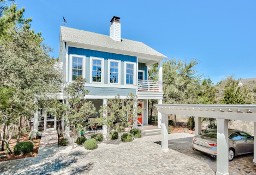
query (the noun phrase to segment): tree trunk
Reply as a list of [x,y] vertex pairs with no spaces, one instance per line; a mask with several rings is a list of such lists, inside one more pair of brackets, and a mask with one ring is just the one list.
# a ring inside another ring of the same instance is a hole
[[3,127],[3,131],[2,144],[1,151],[4,151],[5,142],[4,142],[6,135],[5,137],[6,133],[6,130],[5,132],[6,128],[6,124],[5,123]]
[[21,117],[20,115],[19,120],[18,133],[17,141],[18,143],[21,136],[22,120],[22,115]]

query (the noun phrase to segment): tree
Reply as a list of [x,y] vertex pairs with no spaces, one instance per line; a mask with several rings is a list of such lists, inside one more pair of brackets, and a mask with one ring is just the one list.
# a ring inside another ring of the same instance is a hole
[[65,88],[65,93],[67,97],[68,109],[67,108],[66,120],[68,124],[71,128],[74,135],[77,134],[77,131],[81,130],[88,125],[88,120],[90,116],[94,116],[96,114],[96,110],[92,102],[85,99],[85,97],[88,93],[88,92],[85,88],[84,83],[85,85],[85,79],[81,78],[83,77],[78,77],[77,79],[70,84]]
[[[219,91],[218,91],[220,96],[221,94],[220,102],[224,104],[251,104],[253,101],[253,94],[245,85],[241,85],[239,82],[239,80],[236,80],[232,77],[228,77],[228,78],[219,83],[218,87]],[[224,85],[224,89],[222,88]]]
[[200,85],[198,96],[198,103],[201,104],[212,104],[216,103],[215,92],[216,94],[216,89],[211,80],[209,79],[204,79]]
[[[25,124],[27,124],[31,117],[38,108],[38,104],[36,98],[46,93],[60,92],[61,78],[60,71],[55,68],[56,61],[47,54],[51,50],[45,46],[44,46],[42,37],[40,33],[35,33],[30,26],[31,19],[26,19],[23,17],[25,9],[18,10],[16,4],[4,5],[4,1],[0,1],[3,11],[0,17],[0,88],[7,89],[14,89],[12,97],[13,102],[6,109],[11,109],[8,114],[11,119],[11,123],[19,126],[19,132],[18,136],[22,135],[22,130],[27,128]],[[1,109],[2,114],[5,109]]]

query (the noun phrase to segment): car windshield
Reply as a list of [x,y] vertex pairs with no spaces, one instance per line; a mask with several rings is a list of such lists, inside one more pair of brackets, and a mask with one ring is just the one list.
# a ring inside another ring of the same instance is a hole
[[217,138],[217,130],[215,129],[207,129],[209,130],[204,130],[204,132],[202,132],[202,136],[210,138]]

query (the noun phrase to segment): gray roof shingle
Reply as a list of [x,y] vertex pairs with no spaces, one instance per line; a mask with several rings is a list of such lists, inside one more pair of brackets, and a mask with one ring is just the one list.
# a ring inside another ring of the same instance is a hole
[[150,56],[157,57],[165,58],[166,56],[160,53],[152,48],[141,42],[126,39],[122,39],[122,41],[121,42],[112,40],[109,36],[101,34],[76,29],[67,27],[61,26],[61,36],[63,41],[76,43],[88,45],[101,47],[103,48],[119,50],[121,52],[123,51],[133,53],[134,53],[136,57],[136,53]]

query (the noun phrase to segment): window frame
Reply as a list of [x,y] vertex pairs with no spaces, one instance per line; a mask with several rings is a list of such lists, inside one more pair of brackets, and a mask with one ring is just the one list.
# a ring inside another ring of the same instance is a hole
[[[104,84],[104,58],[96,57],[90,57],[90,83],[97,84]],[[93,70],[92,65],[93,67],[93,60],[100,60],[102,64],[101,65],[101,82],[93,82],[92,72]]]
[[70,64],[69,65],[69,82],[75,81],[73,79],[73,59],[74,57],[81,58],[82,60],[82,77],[85,78],[85,70],[86,66],[85,63],[86,65],[85,61],[86,57],[82,55],[70,54],[69,57]]
[[[136,72],[138,72],[136,70],[137,68],[136,63],[132,62],[124,62],[124,85],[136,85],[137,84],[137,80],[136,76],[138,76]],[[133,80],[133,84],[127,84],[126,82],[126,78],[127,64],[133,64],[134,65]]]
[[[108,62],[108,84],[120,85],[121,83],[121,62],[122,61],[118,60],[109,59]],[[118,64],[118,83],[111,83],[110,80],[110,66],[111,62],[117,62]]]

